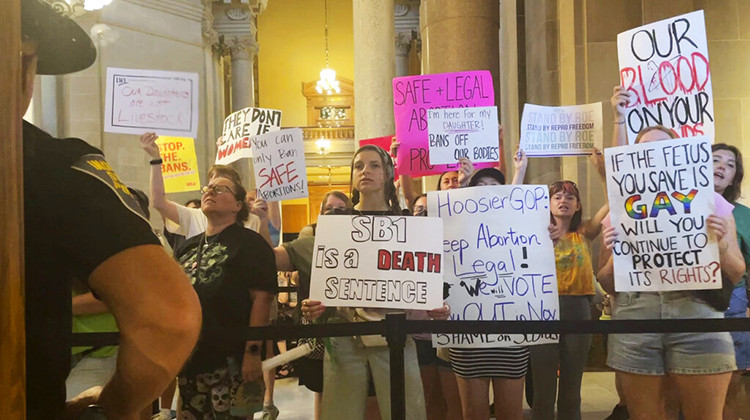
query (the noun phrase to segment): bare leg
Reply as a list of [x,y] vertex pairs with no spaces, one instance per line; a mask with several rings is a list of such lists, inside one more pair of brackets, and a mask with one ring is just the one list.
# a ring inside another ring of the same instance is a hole
[[459,393],[461,399],[462,411],[464,420],[485,420],[489,419],[489,386],[490,378],[475,378],[469,379],[456,376]]
[[315,410],[314,417],[315,415],[314,420],[321,420],[321,413],[322,397],[322,393],[320,392],[314,392],[314,412]]
[[177,381],[175,377],[170,383],[161,396],[160,401],[160,407],[162,411],[167,410],[171,411],[172,404],[174,397]]
[[495,408],[495,419],[500,420],[521,420],[523,416],[523,393],[525,382],[525,377],[516,379],[494,378],[492,380],[494,394]]
[[679,397],[679,401],[682,408],[685,420],[721,420],[724,403],[731,378],[731,372],[708,375],[683,375],[675,374],[669,375],[670,383],[676,385]]
[[437,365],[432,365],[420,366],[420,373],[424,392],[426,413],[428,420],[444,420],[446,416],[446,409],[444,400]]
[[365,420],[381,420],[381,417],[377,399],[377,397],[372,397],[368,396],[366,400],[366,407]]
[[442,393],[445,403],[446,409],[445,420],[463,420],[461,403],[456,376],[450,368],[442,366],[438,366],[438,373],[440,377],[440,384],[442,388]]
[[656,420],[665,418],[664,392],[665,382],[663,376],[640,375],[618,371],[621,378],[623,392],[628,405],[631,420]]
[[739,420],[738,401],[738,394],[740,390],[741,371],[734,371],[732,374],[723,411],[723,420]]

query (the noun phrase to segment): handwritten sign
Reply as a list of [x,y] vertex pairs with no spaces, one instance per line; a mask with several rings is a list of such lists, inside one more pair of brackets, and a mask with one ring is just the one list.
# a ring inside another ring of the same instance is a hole
[[273,131],[250,138],[252,142],[253,155],[253,164],[259,197],[269,201],[280,201],[288,199],[308,197],[308,190],[302,130],[298,128],[291,128],[278,131]]
[[[550,217],[548,187],[541,185],[521,185],[517,186],[485,186],[443,191],[428,192],[428,214],[442,218],[444,229],[443,251],[444,255],[446,301],[451,306],[451,320],[559,320],[559,307],[554,250],[548,231]],[[456,334],[434,334],[433,345],[444,347],[503,347],[557,342],[558,335]]]
[[269,132],[278,131],[281,126],[281,111],[278,110],[248,107],[235,112],[226,117],[224,121],[221,142],[218,146],[215,163],[225,165],[236,161],[242,158],[252,158],[253,156],[251,137]]
[[105,111],[105,131],[111,133],[135,134],[140,135],[147,131],[154,131],[158,134],[165,135],[196,138],[198,131],[198,83],[199,77],[197,73],[192,73],[114,68],[107,68]]
[[529,156],[541,157],[590,154],[594,148],[602,149],[603,128],[602,123],[602,110],[601,103],[580,105],[553,107],[525,104],[521,124],[520,148]]
[[616,227],[619,237],[613,248],[616,291],[659,291],[720,288],[722,284],[718,248],[714,238],[707,233],[706,219],[714,210],[713,168],[711,147],[706,137],[654,142],[605,149],[608,192],[612,225]]
[[[492,78],[488,71],[462,72],[412,76],[393,78],[394,109],[396,136],[401,145],[397,158],[397,163],[400,173],[416,177],[426,175],[436,174],[457,169],[459,165],[434,165],[429,162],[428,113],[429,109],[491,106],[495,106]],[[475,168],[497,166],[489,163],[477,163]]]
[[460,158],[465,157],[471,159],[473,163],[482,162],[498,162],[499,156],[497,107],[480,107],[452,109],[440,109],[428,110],[429,160],[431,164],[449,164],[457,162]]
[[161,136],[155,141],[159,148],[160,154],[163,161],[161,168],[164,181],[165,193],[173,193],[191,191],[195,191],[200,189],[200,180],[194,142],[193,138],[187,138]]
[[714,141],[714,114],[712,89],[704,15],[702,10],[649,24],[618,34],[618,51],[621,85],[636,98],[626,115],[626,123],[628,139],[632,145],[638,132],[643,128],[659,124],[670,128],[681,137],[704,135]]
[[440,243],[442,236],[442,223],[438,218],[425,217],[379,216],[319,216],[314,248],[310,293],[310,298],[335,307],[357,307],[430,310],[442,306],[443,282],[442,249]]

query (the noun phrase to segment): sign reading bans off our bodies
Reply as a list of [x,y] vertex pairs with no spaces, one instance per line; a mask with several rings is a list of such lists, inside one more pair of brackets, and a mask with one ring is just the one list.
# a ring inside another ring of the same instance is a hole
[[429,160],[431,164],[452,164],[464,157],[468,158],[473,162],[498,162],[499,156],[497,107],[481,107],[428,110],[429,152]]
[[310,288],[310,298],[334,307],[357,307],[430,310],[443,305],[442,235],[442,223],[438,218],[422,217],[384,216],[355,216],[319,216],[317,224]]
[[718,247],[714,237],[707,232],[707,217],[715,211],[715,195],[713,187],[713,168],[711,147],[706,137],[661,141],[605,149],[607,185],[611,214],[611,222],[618,232],[618,238],[613,247],[615,282],[615,290],[619,292],[638,291],[661,291],[718,288],[722,286]]
[[714,113],[706,33],[703,10],[649,24],[618,34],[618,51],[621,85],[630,93],[631,103],[625,116],[628,140],[633,143],[640,129],[659,124],[670,128],[681,137],[705,135],[714,140]]
[[226,117],[224,121],[221,141],[218,146],[215,164],[227,165],[242,158],[253,158],[251,137],[273,131],[278,131],[281,126],[281,110],[248,107],[235,112]]
[[195,191],[200,189],[200,181],[194,142],[193,138],[187,138],[160,136],[156,141],[163,162],[161,166],[162,175],[164,180],[164,188],[166,193],[173,193],[191,191]]
[[[488,71],[471,71],[465,72],[433,74],[393,78],[394,116],[396,136],[401,145],[396,159],[399,173],[416,177],[440,173],[451,170],[457,170],[458,165],[433,164],[429,162],[428,110],[442,108],[485,107],[495,105],[492,78]],[[490,163],[477,163],[474,168],[494,166]]]
[[[451,320],[496,320],[500,321],[559,320],[559,307],[554,250],[548,231],[550,220],[548,187],[540,185],[521,185],[517,186],[485,186],[428,193],[428,215],[440,217],[444,224],[443,252],[444,256],[446,301],[451,307]],[[549,343],[558,341],[558,335],[520,334],[433,334],[433,344],[442,347],[504,347]]]
[[140,135],[148,131],[153,131],[160,135],[196,138],[198,131],[198,73],[192,73],[114,68],[107,68],[105,108],[105,131],[111,133],[135,134]]
[[601,103],[580,105],[553,107],[525,104],[521,124],[520,148],[529,156],[535,156],[539,157],[589,154],[596,148],[602,150],[602,112]]
[[307,177],[306,173],[302,130],[298,128],[291,128],[262,134],[251,138],[253,151],[253,165],[258,193],[258,197],[268,201],[279,201],[307,197],[308,193]]

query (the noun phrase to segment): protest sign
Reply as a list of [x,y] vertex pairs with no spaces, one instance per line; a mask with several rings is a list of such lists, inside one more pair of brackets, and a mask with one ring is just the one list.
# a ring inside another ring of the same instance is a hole
[[235,112],[226,117],[223,124],[222,137],[218,146],[215,164],[228,164],[243,158],[253,158],[251,137],[269,132],[278,131],[281,126],[281,110],[248,107]]
[[[401,145],[397,158],[397,165],[400,173],[416,177],[425,175],[438,174],[459,168],[457,164],[445,165],[433,165],[428,161],[428,109],[495,106],[492,77],[488,71],[468,71],[470,72],[447,73],[393,78],[394,115],[395,119],[396,136]],[[490,163],[477,163],[474,168],[497,166]]]
[[615,290],[619,292],[636,291],[660,291],[720,288],[722,284],[718,248],[714,237],[708,234],[706,219],[714,211],[713,167],[711,147],[706,137],[653,142],[605,149],[606,170],[611,222],[619,235],[613,249],[615,280]]
[[278,131],[274,131],[251,137],[253,152],[253,165],[258,193],[258,197],[270,201],[279,201],[307,197],[308,193],[307,175],[306,171],[302,130],[298,128],[291,128]]
[[324,215],[318,217],[313,258],[310,291],[310,299],[320,301],[327,306],[340,307],[356,307],[431,310],[443,306],[442,248],[440,242],[442,238],[442,223],[438,218],[418,217],[361,215],[353,216],[332,216]]
[[554,107],[525,104],[521,124],[520,149],[524,150],[527,156],[535,157],[575,155],[589,154],[596,148],[601,150],[603,133],[601,103]]
[[200,189],[200,180],[194,142],[193,138],[187,138],[160,136],[156,141],[163,162],[161,168],[164,184],[165,193],[173,193],[191,191],[195,191]]
[[145,131],[153,131],[161,135],[196,138],[198,131],[198,96],[198,74],[179,72],[114,68],[107,68],[105,108],[105,132],[142,135]]
[[704,135],[714,141],[714,115],[712,89],[704,15],[703,10],[652,23],[618,34],[618,53],[621,84],[633,97],[625,116],[627,136],[632,145],[640,129],[658,124],[668,127],[681,137]]
[[[443,222],[444,231],[443,242],[446,302],[451,306],[451,320],[495,320],[500,321],[559,320],[559,307],[554,250],[548,231],[550,216],[548,187],[543,185],[520,185],[516,186],[487,186],[428,192],[428,215],[439,217]],[[550,343],[558,340],[557,334],[433,334],[433,344],[442,347],[502,347]]]
[[434,109],[428,110],[429,161],[431,165],[440,164],[453,164],[463,157],[469,158],[473,163],[486,162],[498,162],[499,156],[497,107],[479,107],[443,109]]

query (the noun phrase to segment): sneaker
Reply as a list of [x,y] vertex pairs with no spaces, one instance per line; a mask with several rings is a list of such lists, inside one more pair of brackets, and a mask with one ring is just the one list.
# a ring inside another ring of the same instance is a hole
[[274,405],[272,404],[268,406],[264,405],[262,412],[261,419],[262,420],[275,420],[278,418],[279,414],[279,409]]
[[627,406],[618,404],[614,408],[611,414],[603,420],[625,420],[629,419],[629,414]]

